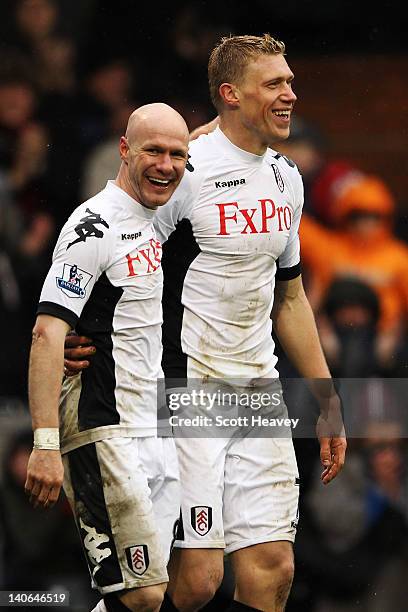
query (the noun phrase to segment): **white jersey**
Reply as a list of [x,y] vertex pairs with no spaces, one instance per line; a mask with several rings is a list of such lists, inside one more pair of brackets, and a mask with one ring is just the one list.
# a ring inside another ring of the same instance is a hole
[[[161,362],[162,352],[161,337],[162,309],[161,305],[163,278],[161,266],[161,243],[152,224],[156,211],[142,206],[110,180],[105,189],[76,209],[63,227],[53,254],[53,262],[44,284],[37,313],[50,315],[63,319],[81,335],[90,336],[97,349],[90,368],[79,375],[65,380],[62,389],[60,412],[62,450],[67,451],[86,443],[117,436],[157,436],[157,380],[162,378]],[[173,202],[172,208],[176,222],[181,213],[176,213],[177,202]]]
[[[184,353],[198,361],[209,376],[238,378],[246,380],[277,377],[275,349],[271,334],[272,325],[270,315],[272,308],[276,273],[280,279],[295,278],[300,272],[300,254],[298,232],[303,201],[303,184],[299,173],[294,163],[270,149],[261,157],[235,147],[218,127],[213,133],[199,138],[190,144],[190,157],[185,176],[173,199],[179,202],[178,210],[190,220],[194,236],[201,251],[191,264],[185,277],[182,298],[184,309],[182,329],[182,348]],[[172,230],[175,217],[170,215],[171,208],[162,207],[155,219],[156,229],[168,235]],[[191,197],[194,193],[192,207],[186,206],[185,199]]]

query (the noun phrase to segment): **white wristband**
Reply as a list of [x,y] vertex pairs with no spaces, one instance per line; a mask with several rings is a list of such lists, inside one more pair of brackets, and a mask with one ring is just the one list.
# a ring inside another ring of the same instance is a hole
[[34,431],[34,443],[33,448],[43,450],[60,450],[59,428],[39,428]]

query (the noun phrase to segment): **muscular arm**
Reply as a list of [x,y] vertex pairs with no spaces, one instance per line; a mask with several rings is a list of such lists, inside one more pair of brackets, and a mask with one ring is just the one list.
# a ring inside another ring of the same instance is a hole
[[273,323],[274,330],[287,356],[303,377],[313,379],[331,377],[320,343],[313,313],[303,288],[302,278],[300,276],[288,281],[276,281],[274,304],[271,316]]
[[[34,328],[29,367],[29,400],[33,431],[39,428],[59,428],[58,406],[63,372],[63,352],[65,336],[70,326],[63,320],[47,315],[39,315]],[[30,494],[31,500],[35,505],[51,506],[58,498],[63,478],[63,469],[60,451],[55,450],[33,449],[30,458],[27,470],[26,492]]]
[[[302,376],[310,381],[312,391],[318,400],[321,411],[317,424],[317,433],[320,444],[320,456],[324,470],[322,474],[322,483],[327,484],[337,475],[344,465],[346,443],[341,412],[340,400],[331,383],[331,376],[321,347],[313,313],[304,291],[301,276],[288,281],[276,281],[275,298],[271,316],[276,334],[286,354]],[[327,383],[320,379],[326,379]]]
[[29,369],[29,400],[33,429],[41,427],[59,427],[58,405],[63,373],[63,351],[65,338],[70,326],[63,320],[47,315],[39,315],[33,330]]

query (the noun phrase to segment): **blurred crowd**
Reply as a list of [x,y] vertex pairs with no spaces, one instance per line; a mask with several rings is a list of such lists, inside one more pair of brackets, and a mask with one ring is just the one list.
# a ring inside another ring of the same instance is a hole
[[[149,79],[150,87],[145,88],[148,66],[139,67],[137,59],[114,44],[105,46],[80,44],[64,32],[57,0],[19,0],[14,3],[10,30],[1,45],[2,57],[0,73],[0,313],[6,321],[5,343],[14,350],[2,351],[0,361],[0,396],[26,396],[25,374],[35,307],[58,232],[72,210],[80,203],[104,187],[107,179],[115,176],[118,168],[117,144],[131,111],[140,104],[156,99],[164,99],[183,113],[191,130],[210,118],[209,103],[200,102],[201,93],[206,90],[205,63],[208,52],[220,35],[219,31],[200,29],[194,11],[184,10],[168,34],[170,45],[173,40],[173,54],[163,59],[163,73],[167,76],[161,80]],[[192,90],[187,102],[178,92],[179,70],[187,76]]]
[[[302,482],[301,522],[296,546],[297,574],[287,612],[372,612],[402,611],[406,600],[408,500],[406,425],[401,408],[402,396],[390,398],[386,379],[406,378],[408,359],[408,243],[396,228],[400,204],[382,176],[368,174],[346,159],[337,159],[330,148],[329,135],[295,115],[291,136],[278,150],[297,163],[305,183],[305,211],[301,227],[303,275],[329,365],[335,377],[367,379],[356,412],[363,425],[357,438],[351,440],[346,467],[340,478],[323,490],[318,475],[318,449],[314,440],[295,441]],[[98,191],[118,170],[117,144],[131,109],[158,98],[172,104],[184,115],[191,130],[215,116],[207,95],[206,68],[208,53],[220,36],[231,31],[227,26],[207,25],[195,4],[179,7],[165,34],[169,52],[150,75],[151,66],[119,45],[91,45],[65,28],[58,0],[17,0],[10,7],[10,28],[1,46],[0,87],[0,315],[4,323],[0,359],[0,418],[12,419],[13,406],[27,403],[27,361],[36,305],[59,229],[75,206]],[[77,595],[72,610],[87,610],[92,596],[70,513],[64,500],[48,515],[33,512],[21,490],[32,437],[17,421],[9,440],[0,439],[4,467],[0,479],[0,588],[48,589],[62,584]],[[281,354],[281,373],[288,376],[296,375]]]
[[381,177],[365,173],[347,160],[328,155],[327,138],[316,126],[294,117],[290,138],[279,146],[279,151],[295,161],[303,177],[305,189],[305,203],[300,232],[303,274],[306,291],[316,316],[322,343],[333,375],[343,377],[388,376],[403,377],[407,374],[408,288],[408,243],[396,236],[395,228],[398,217],[398,206],[390,186]]
[[[297,117],[293,121],[290,139],[279,146],[279,151],[294,160],[302,173],[305,187],[305,205],[300,230],[303,275],[306,291],[315,314],[322,344],[333,375],[350,390],[343,396],[346,427],[349,445],[345,467],[341,475],[325,489],[320,483],[320,466],[313,455],[318,453],[318,445],[310,440],[295,440],[303,491],[300,504],[300,527],[295,546],[297,569],[288,612],[385,612],[405,609],[408,591],[404,578],[408,569],[408,499],[406,385],[408,361],[408,245],[395,231],[399,208],[390,186],[381,177],[365,173],[347,160],[328,155],[327,138],[316,126]],[[281,354],[281,371],[288,376],[297,376]],[[292,393],[292,405],[301,402],[303,411],[308,402],[307,393],[295,398]]]

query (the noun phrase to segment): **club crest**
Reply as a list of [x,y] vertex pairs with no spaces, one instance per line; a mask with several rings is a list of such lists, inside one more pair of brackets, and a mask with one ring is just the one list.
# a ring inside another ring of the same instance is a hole
[[136,545],[126,548],[125,550],[127,562],[129,567],[136,575],[140,576],[145,573],[149,566],[149,560],[148,549],[147,545]]
[[272,164],[272,169],[273,169],[277,185],[281,193],[282,191],[283,193],[285,186],[279,170],[277,166],[274,164]]
[[210,530],[212,526],[212,508],[208,506],[197,506],[191,508],[191,524],[196,533],[202,536],[206,535]]

